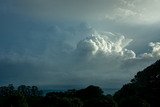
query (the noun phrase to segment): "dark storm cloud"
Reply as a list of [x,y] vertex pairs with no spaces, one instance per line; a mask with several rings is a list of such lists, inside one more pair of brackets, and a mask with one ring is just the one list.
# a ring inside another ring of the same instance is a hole
[[[150,17],[157,13],[158,9],[156,0],[152,2],[142,0],[129,1],[131,0],[56,0],[1,0],[0,3],[0,30],[0,76],[1,80],[0,84],[15,83],[19,84],[24,83],[45,85],[46,84],[56,84],[65,85],[76,84],[80,85],[85,84],[87,85],[92,84],[105,86],[106,84],[114,87],[118,87],[122,84],[129,81],[135,73],[152,63],[160,57],[159,42],[160,42],[159,33],[159,25],[154,23],[159,21],[158,16]],[[157,7],[155,12],[148,11],[149,9],[153,10],[153,7]],[[147,10],[150,15],[148,18]],[[146,11],[142,9],[146,7]],[[148,43],[150,43],[150,47],[148,47]],[[89,23],[88,26],[85,22]],[[93,25],[93,28],[89,25]],[[149,3],[151,8],[149,8]]]
[[[46,26],[47,29],[43,29],[39,30],[37,25],[37,28],[29,31],[28,35],[23,35],[25,32],[21,32],[19,37],[16,35],[8,35],[7,37],[3,36],[1,38],[10,44],[5,43],[1,43],[1,52],[0,56],[1,68],[1,73],[2,83],[16,82],[17,83],[24,83],[53,84],[62,84],[60,85],[69,84],[95,84],[99,85],[110,84],[110,83],[115,84],[111,87],[117,87],[130,79],[135,72],[141,69],[139,66],[140,65],[130,66],[137,62],[135,53],[131,50],[126,49],[126,47],[131,41],[131,39],[127,39],[122,35],[117,35],[109,32],[101,33],[98,32],[84,23],[80,24],[80,25],[72,27],[64,28],[60,26],[56,25],[49,27]],[[152,54],[154,52],[150,52],[148,55]],[[148,65],[148,62],[142,66]],[[141,56],[140,60],[144,58]],[[126,64],[130,65],[125,66]],[[126,63],[129,61],[130,63]],[[11,37],[12,39],[8,38]]]

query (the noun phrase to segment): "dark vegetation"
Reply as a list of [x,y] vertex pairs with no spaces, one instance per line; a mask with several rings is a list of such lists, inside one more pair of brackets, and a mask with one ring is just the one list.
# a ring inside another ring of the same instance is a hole
[[48,93],[44,96],[42,91],[40,90],[35,86],[28,86],[22,85],[17,88],[16,88],[11,84],[7,86],[4,86],[0,87],[0,107],[160,107],[160,61],[157,61],[157,62],[143,70],[137,73],[130,83],[126,84],[118,91],[112,96],[113,95],[105,95],[103,94],[103,90],[99,87],[91,85],[86,88],[78,90],[72,89],[74,90],[70,90],[63,92],[50,92]]
[[135,76],[131,81],[131,83],[129,83],[123,86],[119,91],[115,93],[114,98],[117,103],[118,103],[119,107],[160,107],[160,60],[156,62],[142,71],[138,72]]
[[19,86],[16,90],[13,85],[9,84],[11,85],[0,87],[0,107],[116,107],[116,103],[113,99],[111,95],[106,95],[108,96],[103,95],[103,93],[102,89],[96,86],[88,86],[87,88],[78,90],[72,89],[74,90],[69,90],[65,92],[51,92],[47,93],[44,97],[42,94],[42,91],[38,90],[39,89],[35,86],[31,86],[33,87],[23,85]]

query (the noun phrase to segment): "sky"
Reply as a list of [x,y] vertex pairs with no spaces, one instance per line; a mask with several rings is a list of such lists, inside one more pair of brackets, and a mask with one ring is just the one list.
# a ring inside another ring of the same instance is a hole
[[160,58],[160,13],[159,15],[160,7],[160,0],[0,0],[0,79],[0,85],[13,84],[22,84],[46,86],[48,85],[71,86],[76,86],[78,87],[90,85],[97,85],[106,88],[120,88],[124,84],[130,81],[138,71],[142,71],[144,68],[153,63]]

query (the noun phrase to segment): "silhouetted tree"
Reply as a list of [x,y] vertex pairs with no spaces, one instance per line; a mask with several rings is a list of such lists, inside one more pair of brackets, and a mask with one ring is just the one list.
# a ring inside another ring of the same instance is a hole
[[33,87],[22,85],[18,87],[17,91],[22,94],[26,96],[42,96],[42,91],[37,89],[39,88],[36,86],[31,86]]
[[8,107],[28,107],[28,102],[27,104],[26,98],[23,94],[17,93],[14,95],[9,97],[8,103],[10,106]]
[[126,107],[130,106],[131,107],[135,104],[136,107],[148,107],[150,105],[152,107],[159,107],[160,105],[160,98],[159,100],[160,94],[160,60],[156,62],[142,71],[138,72],[135,76],[131,81],[131,83],[124,85],[119,91],[115,93],[114,98],[119,104],[122,107]]
[[11,84],[7,85],[9,86],[4,86],[0,87],[0,96],[9,96],[14,94],[15,93],[14,86]]
[[83,99],[97,98],[101,97],[103,95],[103,91],[100,87],[91,85],[87,87],[87,88],[79,90],[76,92],[78,97],[82,98]]

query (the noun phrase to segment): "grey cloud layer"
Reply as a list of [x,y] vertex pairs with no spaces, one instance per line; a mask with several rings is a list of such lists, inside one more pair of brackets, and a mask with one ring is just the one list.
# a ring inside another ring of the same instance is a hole
[[159,7],[160,1],[156,0],[66,0],[37,0],[8,0],[2,1],[4,0],[1,1],[1,6],[0,10],[4,13],[11,12],[18,14],[28,15],[32,17],[34,17],[38,19],[44,20],[61,20],[84,20],[82,21],[91,20],[93,21],[98,20],[111,20],[114,22],[130,23],[132,24],[137,23],[139,24],[154,23],[159,21],[160,15],[158,15],[160,9]]
[[[14,41],[16,44],[12,47],[8,47],[9,51],[4,49],[1,47],[0,61],[1,63],[0,71],[2,80],[2,83],[5,83],[21,81],[23,83],[55,84],[62,84],[60,85],[69,84],[95,84],[105,86],[103,85],[112,83],[111,87],[117,87],[130,79],[135,73],[159,58],[159,43],[152,43],[151,45],[154,50],[148,54],[156,55],[156,57],[152,56],[151,58],[142,57],[138,55],[136,56],[135,52],[126,48],[132,40],[131,39],[127,39],[122,35],[118,35],[108,32],[104,32],[100,33],[92,28],[84,24],[79,25],[81,26],[70,27],[65,29],[58,26],[54,26],[45,31],[31,31],[30,35],[28,35],[28,41],[21,38],[17,39],[16,37],[10,41]],[[22,41],[23,41],[23,51],[19,48],[13,48],[15,47],[19,47],[18,41]],[[24,42],[29,42],[29,43]]]
[[[1,78],[0,84],[13,82],[18,83],[56,84],[95,84],[104,86],[111,84],[115,87],[120,85],[132,78],[135,73],[160,58],[160,52],[159,21],[159,0],[89,0],[16,0],[1,0],[0,3],[0,46],[0,77]],[[93,28],[84,23],[78,24],[82,21],[86,22],[95,27]],[[102,32],[104,31],[111,31],[109,32]],[[146,46],[150,43],[149,47]]]
[[[109,4],[111,3],[111,4],[115,3],[115,0],[100,0],[100,2],[96,0],[66,0],[44,0],[46,1],[40,0],[16,0],[12,1],[6,0],[7,1],[2,1],[2,5],[1,10],[4,12],[8,12],[10,11],[15,12],[21,14],[25,14],[30,15],[37,18],[42,19],[60,19],[67,20],[71,19],[72,20],[87,19],[92,17],[92,20],[95,16],[97,18],[101,14],[109,10],[104,8],[107,7],[108,8],[113,7]],[[94,14],[93,12],[94,10]]]

